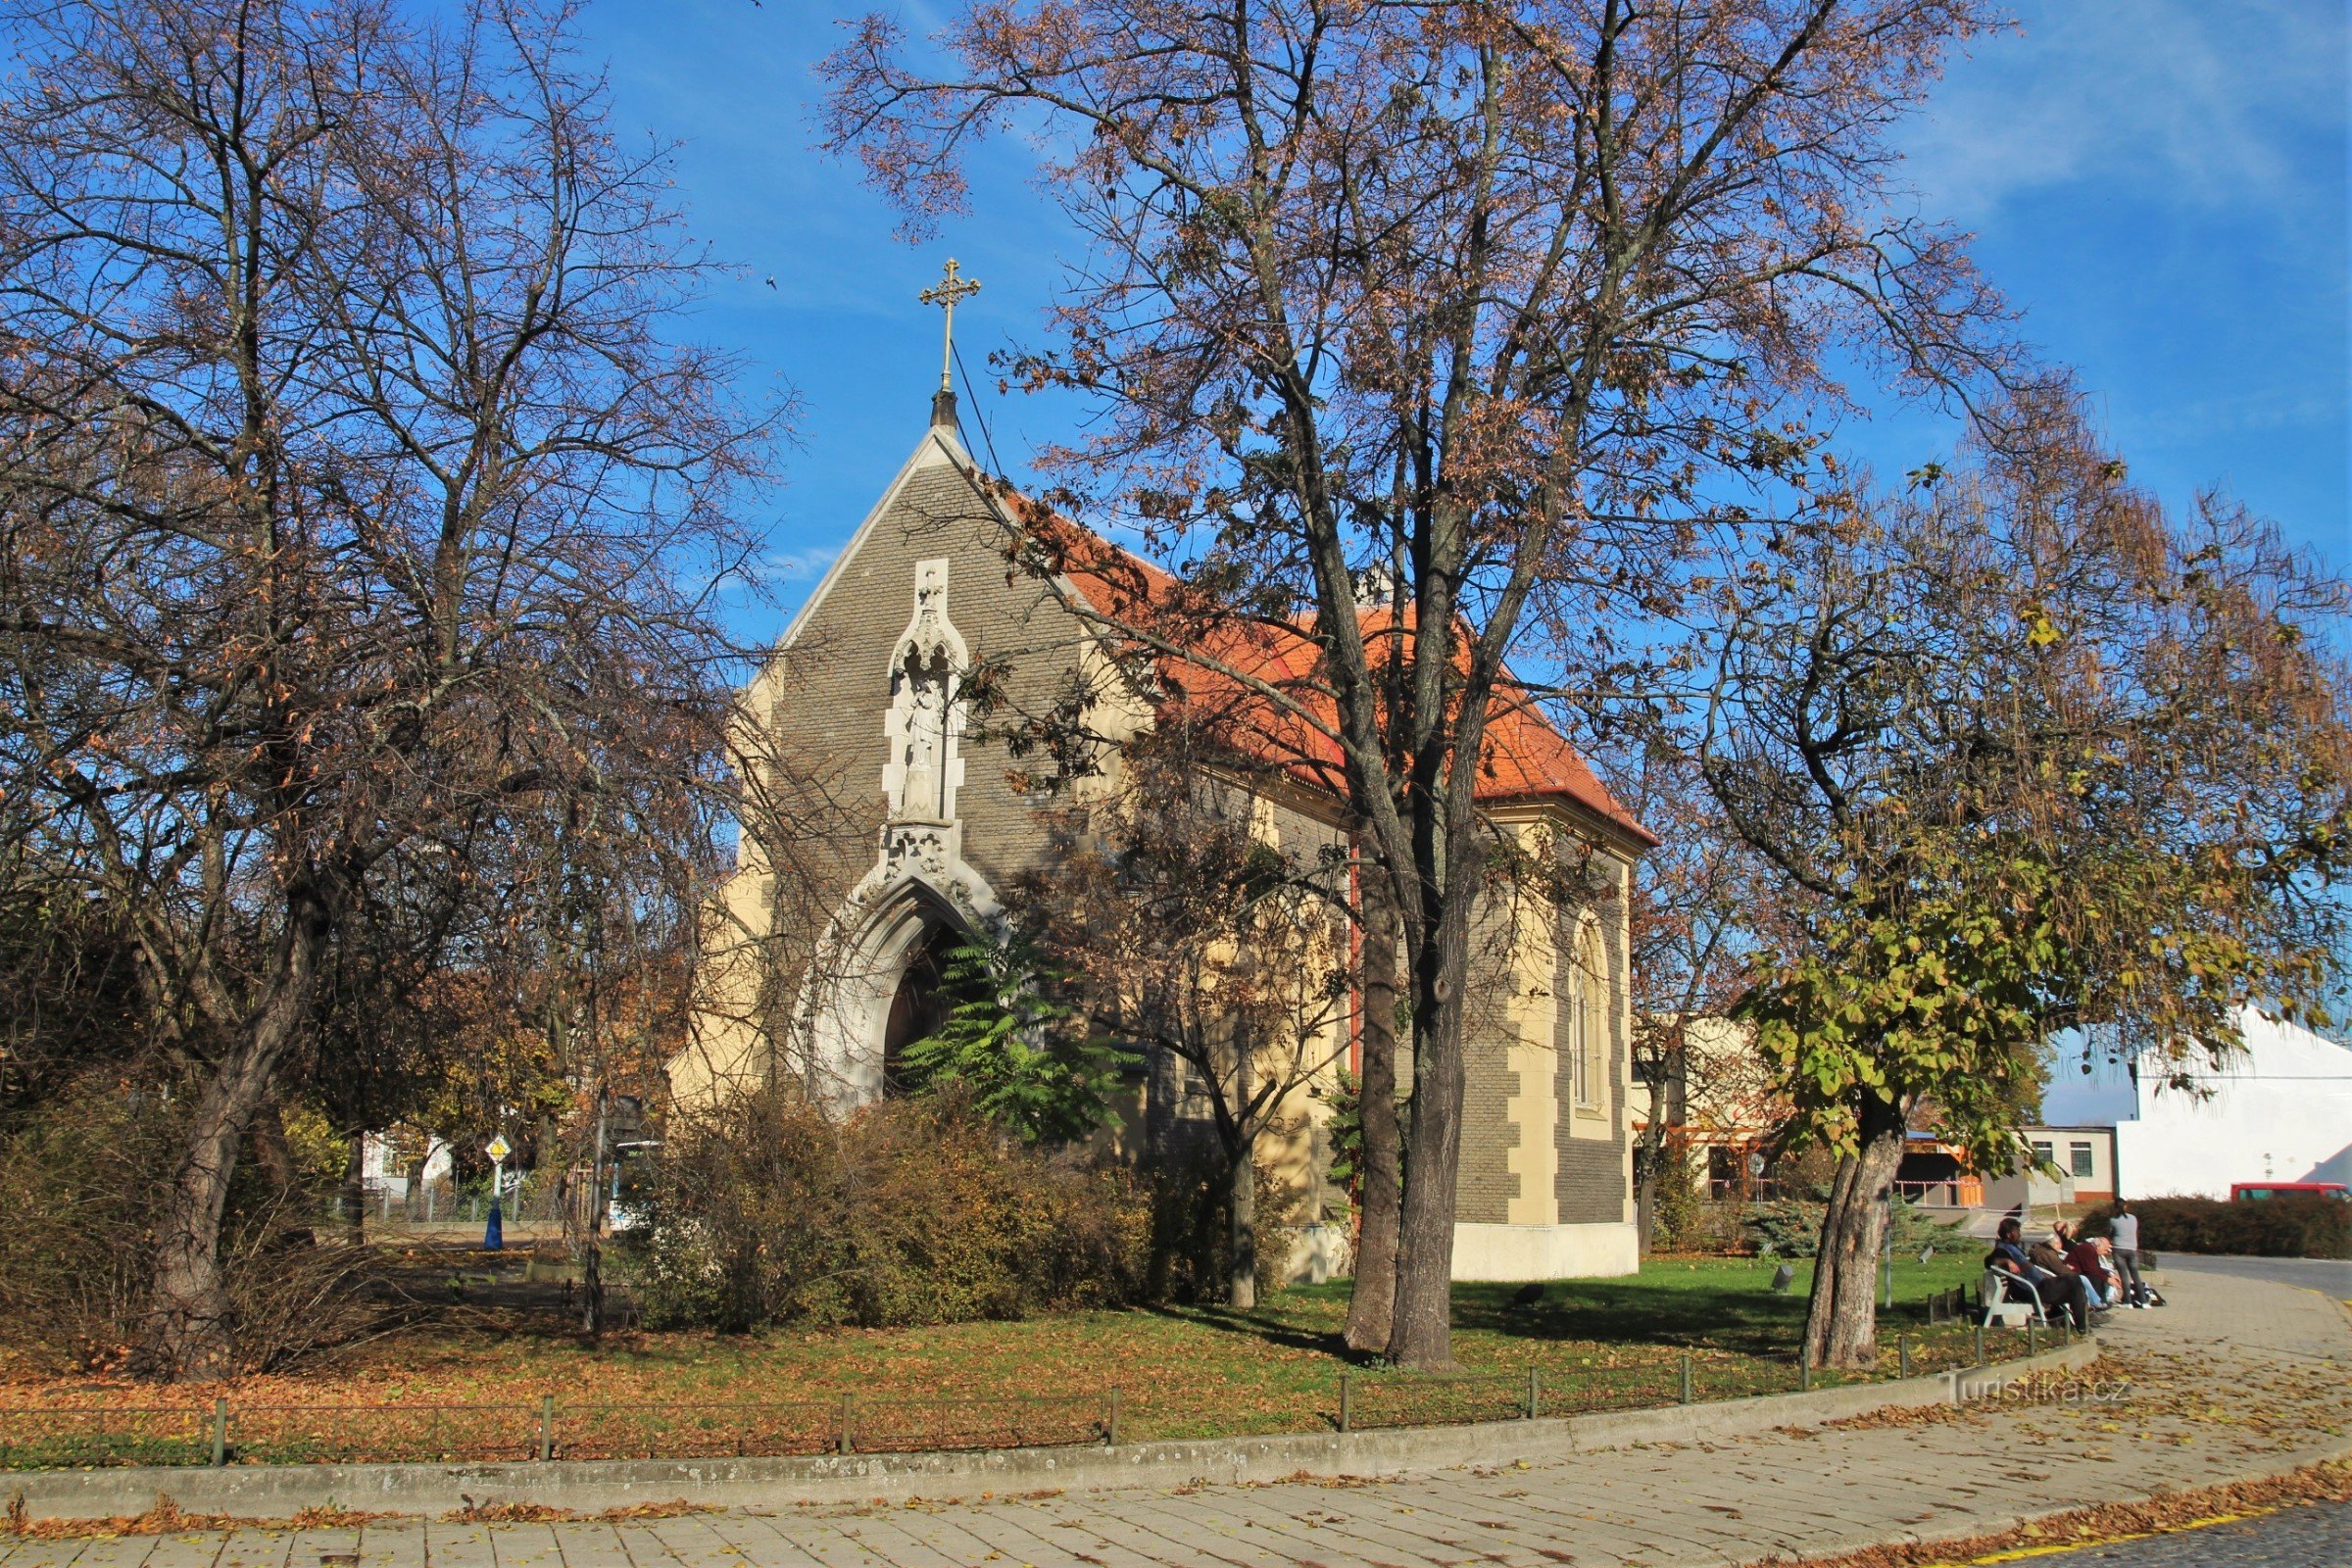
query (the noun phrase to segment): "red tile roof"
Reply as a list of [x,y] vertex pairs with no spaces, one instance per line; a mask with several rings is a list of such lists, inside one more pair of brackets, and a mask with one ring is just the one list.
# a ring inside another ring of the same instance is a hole
[[[1026,524],[1044,556],[1041,564],[1060,572],[1091,608],[1184,651],[1159,660],[1159,678],[1174,697],[1212,714],[1230,741],[1320,792],[1336,796],[1345,791],[1341,748],[1327,731],[1337,727],[1337,699],[1320,675],[1320,653],[1308,622],[1236,618],[1165,571],[1025,498],[1007,497],[1009,510]],[[1511,701],[1507,690],[1491,707],[1477,797],[1490,803],[1563,801],[1582,807],[1646,847],[1660,842],[1614,799],[1577,751],[1528,701]],[[1384,607],[1360,612],[1366,640],[1375,646],[1396,633],[1397,621]],[[1314,722],[1252,689],[1252,682],[1271,687],[1314,716]]]

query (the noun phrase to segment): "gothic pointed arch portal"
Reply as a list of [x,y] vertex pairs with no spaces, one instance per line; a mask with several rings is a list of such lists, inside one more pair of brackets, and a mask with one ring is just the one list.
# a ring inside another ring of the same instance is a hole
[[904,1048],[935,1031],[946,1013],[945,972],[952,950],[996,925],[1000,913],[994,898],[976,878],[940,885],[918,875],[876,877],[841,911],[826,975],[811,990],[808,1019],[808,1065],[810,1094],[845,1109],[876,1101],[896,1090]]
[[948,1020],[952,1003],[948,985],[955,950],[969,940],[969,935],[953,922],[943,921],[927,930],[909,946],[886,1015],[880,1052],[883,1095],[902,1094],[908,1086],[906,1048],[936,1034]]

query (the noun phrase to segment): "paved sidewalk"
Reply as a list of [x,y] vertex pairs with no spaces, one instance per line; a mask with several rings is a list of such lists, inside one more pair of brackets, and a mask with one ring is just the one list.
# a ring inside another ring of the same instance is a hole
[[337,1568],[321,1554],[357,1552],[360,1568],[906,1568],[993,1563],[1113,1568],[1411,1568],[1469,1563],[1681,1568],[1827,1553],[1886,1540],[1938,1538],[2003,1527],[2022,1516],[2281,1470],[2352,1449],[2352,1317],[2333,1299],[2289,1286],[2180,1273],[2169,1276],[2171,1307],[2114,1314],[2108,1356],[2083,1383],[2091,1400],[1904,1412],[1819,1431],[1795,1428],[1725,1445],[1657,1445],[1532,1467],[1485,1468],[1365,1484],[1309,1483],[1039,1495],[862,1510],[741,1511],[656,1521],[486,1526],[416,1521],[341,1531],[219,1533],[144,1539],[22,1543],[0,1551],[0,1568]]

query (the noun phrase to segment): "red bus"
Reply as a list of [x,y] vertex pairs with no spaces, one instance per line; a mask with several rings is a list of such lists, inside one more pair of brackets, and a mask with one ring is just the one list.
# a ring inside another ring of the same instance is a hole
[[2352,1186],[2343,1183],[2324,1182],[2261,1182],[2257,1183],[2233,1183],[2230,1190],[2230,1200],[2235,1201],[2267,1200],[2274,1198],[2318,1197],[2352,1201]]

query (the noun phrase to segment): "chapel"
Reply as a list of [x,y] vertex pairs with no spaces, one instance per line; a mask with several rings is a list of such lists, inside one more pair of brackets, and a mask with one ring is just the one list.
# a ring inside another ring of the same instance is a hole
[[[707,911],[700,989],[690,1042],[668,1065],[674,1100],[691,1106],[788,1072],[830,1102],[849,1108],[890,1094],[894,1054],[940,1023],[939,972],[949,948],[1002,919],[1001,892],[1048,851],[1027,761],[973,717],[964,682],[985,664],[998,688],[1041,708],[1068,689],[1103,690],[1107,656],[1083,611],[1114,612],[1118,602],[1167,581],[1133,557],[1070,523],[1054,572],[1017,568],[1009,544],[1038,514],[980,470],[960,439],[953,393],[942,387],[920,438],[741,695],[734,748],[747,790],[757,797],[766,759],[818,774],[849,830],[780,845],[744,832],[736,868]],[[1638,1262],[1631,1168],[1627,893],[1637,859],[1657,841],[1617,804],[1571,746],[1530,707],[1497,712],[1479,806],[1495,830],[1535,854],[1572,858],[1592,898],[1523,907],[1475,953],[1454,1277],[1513,1281],[1632,1272]],[[1347,1203],[1328,1186],[1330,1096],[1307,1084],[1284,1109],[1270,1163],[1301,1220],[1290,1257],[1295,1278],[1347,1269]],[[1341,799],[1307,760],[1249,782],[1251,830],[1300,862],[1344,860],[1352,836]],[[1139,1071],[1137,1121],[1200,1118],[1199,1087],[1178,1074]],[[1360,990],[1333,1011],[1327,1076],[1354,1065]],[[1145,695],[1111,695],[1098,722],[1107,732],[1153,722]],[[1311,646],[1302,635],[1265,657],[1290,660]]]

